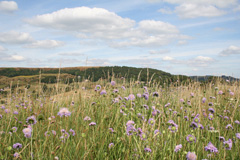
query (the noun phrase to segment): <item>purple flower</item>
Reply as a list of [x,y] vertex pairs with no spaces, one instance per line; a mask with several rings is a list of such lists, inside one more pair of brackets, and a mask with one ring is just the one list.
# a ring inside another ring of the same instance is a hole
[[17,115],[18,113],[18,111],[14,111],[13,114]]
[[137,97],[141,98],[142,95],[139,93],[138,92]]
[[236,124],[240,124],[240,123],[237,119],[235,122]]
[[144,151],[147,152],[151,152],[153,151],[149,148],[145,148]]
[[[167,128],[173,133],[177,132],[178,128],[178,125],[173,122],[174,121],[170,120],[171,121],[174,123],[170,123],[171,125]],[[169,122],[168,121],[168,123],[169,123]]]
[[69,134],[68,132],[64,131],[61,137],[60,138],[62,141],[63,142],[65,143],[66,139],[68,139],[70,135]]
[[32,130],[29,126],[28,128],[24,128],[23,131],[24,135],[26,138],[30,138],[31,136]]
[[113,128],[109,128],[110,132],[110,133],[114,133],[115,132]]
[[118,89],[114,89],[113,92],[114,93],[118,93]]
[[157,92],[153,92],[153,97],[159,97],[159,93]]
[[22,144],[18,143],[14,144],[13,143],[13,148],[15,149],[19,149],[22,148]]
[[87,115],[84,119],[84,121],[90,121],[92,119],[88,116]]
[[57,115],[61,116],[59,117],[65,116],[66,117],[71,115],[71,112],[66,108],[61,108]]
[[36,117],[35,116],[31,116],[27,118],[26,122],[29,124],[33,125],[37,123]]
[[133,101],[135,98],[134,94],[130,94],[128,97],[129,100]]
[[188,105],[191,105],[191,101],[189,99],[187,102]]
[[194,97],[194,93],[190,93],[190,96],[193,97]]
[[180,102],[184,102],[184,99],[180,99]]
[[240,133],[236,133],[236,136],[239,140],[240,138]]
[[206,102],[206,98],[204,96],[202,99],[202,103],[205,103]]
[[209,111],[213,114],[215,111],[213,108],[209,108],[208,111]]
[[194,122],[192,122],[190,126],[190,127],[194,127],[192,128],[194,129],[198,128],[198,124]]
[[186,121],[190,121],[189,120],[188,116],[184,116],[184,118]]
[[234,94],[234,92],[230,92],[229,94],[233,96]]
[[91,126],[95,126],[97,124],[94,122],[92,122],[88,125]]
[[20,154],[16,152],[15,152],[13,156],[16,158],[19,158],[20,156]]
[[138,132],[137,131],[132,125],[127,125],[127,130],[126,128],[127,135],[133,135],[134,132]]
[[197,158],[196,154],[193,152],[188,152],[186,156],[187,160],[196,160]]
[[220,135],[219,140],[224,142],[225,140],[225,139],[222,135],[221,137]]
[[143,105],[144,108],[148,110],[149,108],[149,106],[147,105]]
[[135,124],[135,122],[131,120],[130,120],[126,123],[126,127],[127,126]]
[[154,132],[154,136],[161,134],[159,130],[157,128]]
[[146,140],[147,139],[147,135],[146,134],[142,132],[139,136],[140,136],[141,140]]
[[195,137],[192,135],[188,135],[186,138],[186,139],[189,143],[196,142],[196,137]]
[[198,126],[200,129],[204,129],[204,126],[202,124],[198,124]]
[[171,105],[172,104],[168,103],[164,106],[167,107]]
[[75,136],[75,131],[72,129],[70,129],[69,132],[72,133],[72,136]]
[[95,87],[95,91],[100,91],[101,89],[101,85],[96,85]]
[[5,113],[10,113],[10,109],[5,109]]
[[230,124],[229,123],[226,127],[226,129],[233,129],[232,125]]
[[210,141],[206,147],[205,146],[205,151],[208,151],[216,153],[218,152],[218,150]]
[[0,119],[2,119],[2,115],[0,113]]
[[209,113],[208,119],[211,120],[213,120],[214,116],[213,118],[213,114]]
[[47,130],[44,134],[46,136],[50,136],[50,134]]
[[116,85],[116,82],[115,81],[111,81],[111,85],[114,86]]
[[124,90],[126,89],[125,86],[120,87]]
[[232,146],[232,140],[230,139],[227,141],[223,142],[224,145],[226,150],[231,150]]
[[155,120],[152,118],[151,117],[148,121],[148,122],[150,125],[154,125],[155,124]]
[[56,131],[54,130],[52,130],[52,134],[55,135],[56,135]]
[[225,121],[226,120],[229,120],[229,117],[228,116],[224,116]]
[[100,95],[106,95],[107,94],[106,90],[102,90],[100,93]]
[[114,143],[110,143],[109,145],[109,149],[112,149],[110,148],[114,147]]
[[12,129],[12,132],[16,132],[17,131],[17,127],[12,127],[11,131]]
[[149,98],[149,94],[147,92],[143,94],[142,97],[146,99],[144,100],[148,100]]
[[221,90],[217,93],[220,95],[224,94],[223,93],[223,91]]
[[174,150],[176,152],[177,152],[182,148],[182,144],[180,144],[176,146]]
[[209,106],[213,106],[213,102],[209,102],[208,104]]

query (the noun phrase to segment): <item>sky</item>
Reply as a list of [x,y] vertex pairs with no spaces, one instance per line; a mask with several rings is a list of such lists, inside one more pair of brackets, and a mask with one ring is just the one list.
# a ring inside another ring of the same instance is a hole
[[20,0],[14,1],[0,1],[0,67],[58,67],[95,66],[118,66],[145,67],[157,69],[173,74],[194,75],[202,76],[207,75],[225,75],[240,78],[240,0],[119,0]]

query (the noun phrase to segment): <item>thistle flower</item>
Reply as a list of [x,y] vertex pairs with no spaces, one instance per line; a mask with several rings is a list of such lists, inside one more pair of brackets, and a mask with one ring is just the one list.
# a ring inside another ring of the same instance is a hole
[[197,158],[196,154],[193,152],[188,152],[186,156],[187,160],[196,160]]
[[180,99],[180,102],[184,102],[184,99]]
[[231,150],[232,146],[232,140],[230,139],[227,141],[223,142],[224,145],[226,150]]
[[95,91],[100,91],[101,89],[101,85],[96,85],[95,87]]
[[180,144],[176,146],[174,150],[176,152],[177,152],[182,148],[182,144]]
[[28,127],[29,128],[24,128],[23,131],[24,135],[26,138],[30,138],[31,137],[32,129]]
[[129,100],[133,101],[135,98],[134,94],[130,94],[128,97]]
[[192,135],[188,135],[186,138],[186,139],[189,143],[196,142],[196,137],[195,137]]
[[61,108],[57,115],[61,116],[59,117],[65,116],[66,117],[71,115],[71,112],[66,108]]
[[15,149],[19,149],[22,148],[22,144],[18,143],[14,144],[13,143],[13,148]]
[[97,124],[94,122],[92,122],[88,125],[91,126],[95,126]]
[[218,150],[210,141],[206,147],[205,146],[205,151],[208,151],[216,153],[218,152]]
[[29,124],[33,125],[37,123],[36,117],[35,116],[31,116],[27,118],[26,122]]
[[190,96],[193,97],[194,97],[194,93],[190,93]]

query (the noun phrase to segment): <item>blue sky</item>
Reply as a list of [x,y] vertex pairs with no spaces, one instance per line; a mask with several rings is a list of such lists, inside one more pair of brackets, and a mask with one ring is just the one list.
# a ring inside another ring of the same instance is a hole
[[0,67],[57,67],[86,66],[122,66],[145,67],[159,69],[173,74],[196,75],[228,75],[240,78],[240,1],[236,0],[134,0],[124,0],[120,1],[114,0],[44,0],[40,1],[34,0],[29,1],[25,0],[17,0],[15,1],[0,1],[0,56],[1,62]]

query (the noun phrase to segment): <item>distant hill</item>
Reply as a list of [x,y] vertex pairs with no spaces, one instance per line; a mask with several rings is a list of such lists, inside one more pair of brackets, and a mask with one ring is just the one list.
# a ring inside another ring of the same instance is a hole
[[223,76],[217,76],[207,75],[205,76],[190,76],[191,79],[197,81],[209,81],[215,78],[216,79],[220,79],[232,81],[240,81],[238,80],[240,79],[229,76],[221,75]]
[[[169,73],[159,70],[155,69],[139,68],[123,66],[109,66],[107,67],[73,67],[61,68],[60,71],[61,75],[62,73],[69,74],[75,76],[76,80],[81,79],[81,80],[86,79],[88,79],[92,81],[97,81],[102,78],[104,79],[108,79],[114,75],[114,77],[118,77],[119,78],[123,77],[127,79],[129,79],[134,78],[135,80],[144,81],[150,80],[152,76],[152,80],[162,81],[176,81],[177,79],[184,80],[188,79],[188,77],[187,76],[179,75],[173,75]],[[0,68],[0,76],[12,77],[19,76],[28,76],[35,75],[44,74],[58,74],[59,72],[59,68]]]

